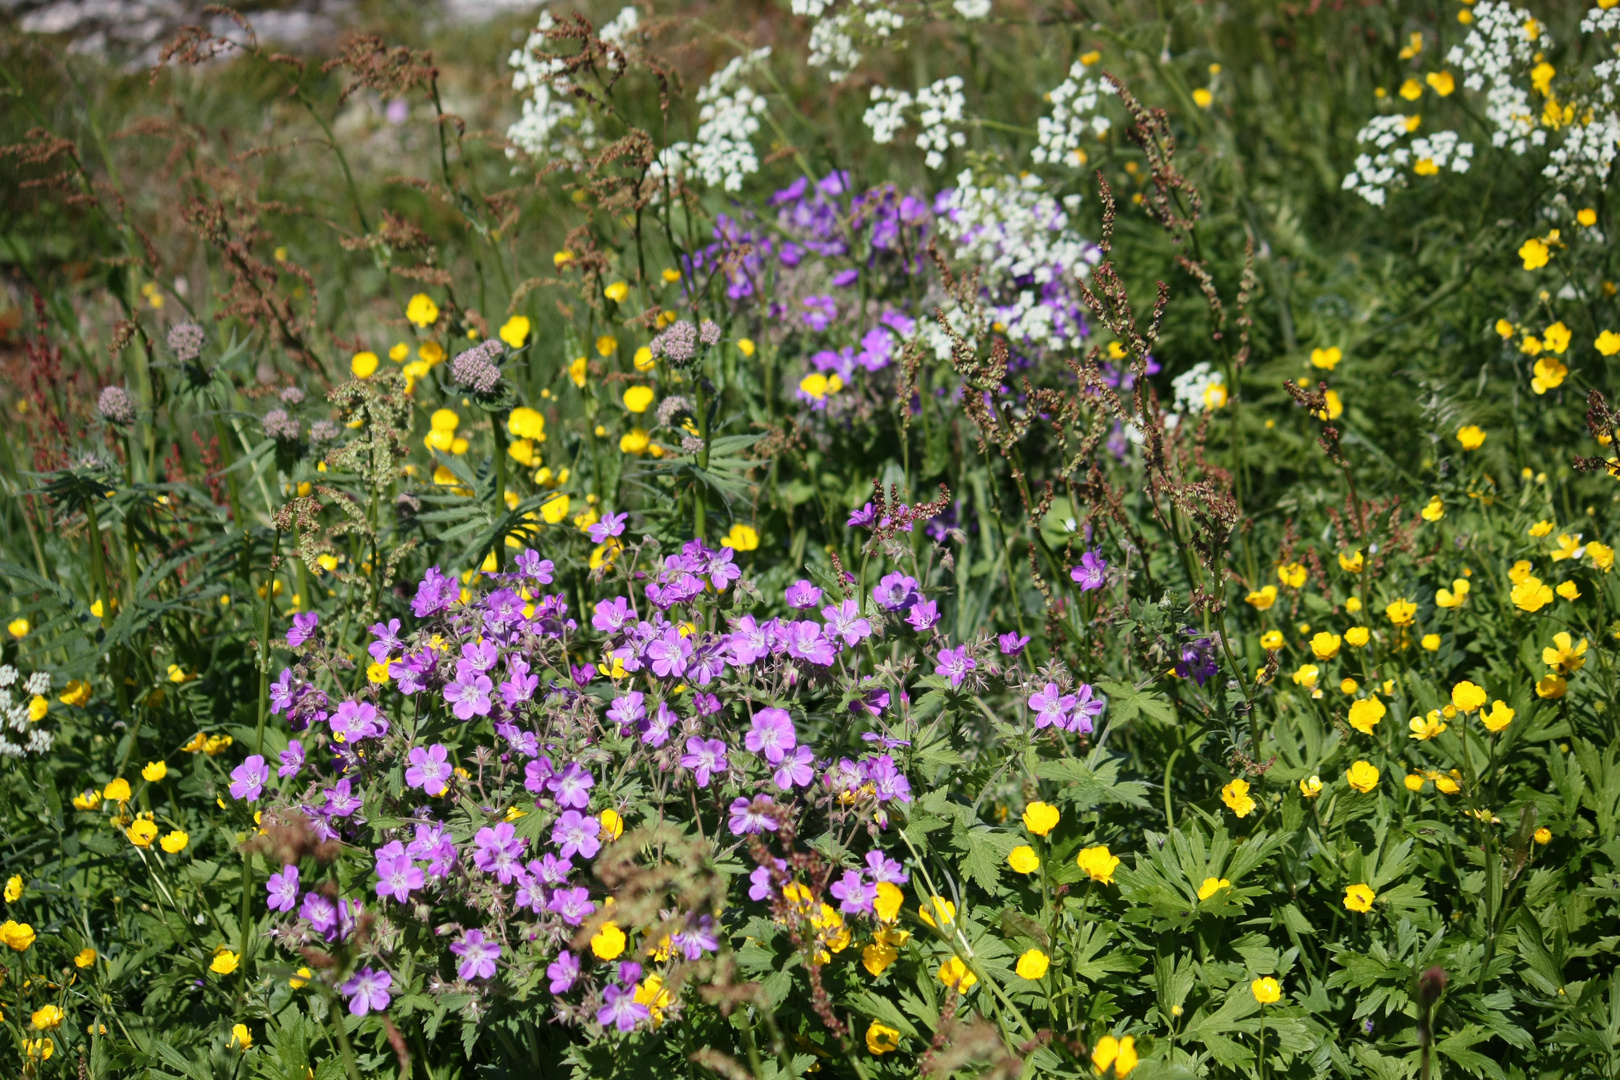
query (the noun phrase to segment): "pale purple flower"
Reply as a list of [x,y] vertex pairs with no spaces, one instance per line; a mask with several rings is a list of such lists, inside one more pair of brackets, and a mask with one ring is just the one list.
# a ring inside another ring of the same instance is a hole
[[320,812],[329,817],[347,817],[353,814],[361,807],[363,799],[352,792],[352,781],[346,777],[337,781],[333,787],[323,789],[325,802]]
[[931,600],[921,600],[911,606],[906,622],[919,632],[925,632],[933,627],[939,620],[939,615],[936,603]]
[[391,1001],[390,989],[392,985],[392,977],[388,971],[366,967],[340,987],[341,993],[350,999],[349,1012],[356,1016],[364,1016],[371,1012],[385,1011]]
[[1106,574],[1108,564],[1099,551],[1094,549],[1084,553],[1078,566],[1071,569],[1070,578],[1078,584],[1083,592],[1102,588],[1106,583]]
[[501,944],[486,939],[482,930],[473,929],[465,932],[461,940],[450,945],[450,951],[462,959],[456,971],[459,978],[465,980],[494,978],[496,971],[496,961],[502,953]]
[[555,775],[556,771],[549,756],[541,754],[534,760],[528,762],[525,767],[525,776],[524,785],[526,789],[534,793],[539,794],[544,791],[546,783]]
[[[750,875],[750,886],[749,897],[756,902],[766,900],[773,892],[771,867],[759,866]],[[787,864],[781,859],[772,859],[777,872],[784,872]]]
[[822,608],[821,615],[827,620],[826,631],[829,637],[841,637],[847,646],[854,646],[872,634],[872,630],[869,621],[860,617],[859,606],[855,600],[847,599],[839,604]]
[[808,328],[816,332],[824,331],[837,316],[836,304],[832,297],[827,295],[813,295],[803,299],[801,317]]
[[597,1022],[604,1027],[614,1026],[621,1032],[627,1033],[634,1030],[637,1023],[650,1017],[650,1011],[647,1006],[636,1003],[634,999],[634,988],[609,985],[603,992],[605,1004],[597,1011]]
[[474,836],[474,862],[478,869],[487,873],[493,873],[501,884],[509,884],[521,864],[521,858],[528,840],[516,836],[514,826],[509,822],[502,821],[495,826],[481,828]]
[[714,918],[706,913],[697,917],[695,924],[689,924],[688,928],[670,934],[670,942],[673,947],[680,950],[687,961],[696,961],[706,953],[719,951],[719,941],[714,929],[715,925]]
[[515,709],[518,705],[530,701],[539,685],[539,675],[530,674],[530,665],[520,657],[512,656],[507,663],[509,678],[501,683],[499,687],[503,701],[509,709]]
[[762,754],[772,766],[780,764],[788,751],[792,750],[797,744],[796,732],[790,714],[781,708],[764,708],[754,715],[751,727],[745,738],[745,746],[749,751]]
[[286,640],[289,646],[297,648],[303,645],[313,634],[319,622],[319,616],[316,612],[294,614],[292,621],[292,626],[286,631]]
[[266,884],[268,895],[268,905],[271,910],[282,912],[289,912],[297,905],[300,885],[298,866],[289,864],[281,871],[270,875]]
[[561,885],[567,881],[574,869],[569,859],[559,857],[551,853],[546,853],[539,859],[531,860],[528,865],[528,870],[542,883],[553,886]]
[[689,640],[683,637],[674,625],[666,627],[660,636],[648,644],[646,652],[656,676],[678,678],[685,674],[688,660],[692,654],[693,647]]
[[292,685],[293,675],[291,669],[283,669],[278,679],[269,686],[269,698],[272,714],[278,715],[291,709],[295,702],[295,692]]
[[486,716],[490,713],[493,684],[489,677],[466,667],[464,661],[458,664],[455,679],[445,685],[443,692],[444,699],[452,704],[454,715],[463,720],[469,720],[474,716]]
[[448,760],[448,750],[443,744],[435,743],[427,747],[413,747],[408,754],[409,766],[405,773],[405,781],[408,786],[419,789],[432,796],[442,795],[446,789],[454,769]]
[[486,640],[481,642],[472,642],[464,644],[461,649],[462,659],[457,665],[458,678],[466,670],[484,673],[492,669],[499,660],[499,650],[493,641]]
[[606,514],[603,518],[589,527],[588,533],[592,542],[596,544],[604,544],[608,539],[620,536],[624,533],[628,517],[627,513],[610,513]]
[[883,852],[874,850],[868,853],[865,860],[872,880],[877,883],[887,882],[898,885],[905,885],[908,881],[910,876],[899,861],[888,858]]
[[774,831],[780,827],[779,808],[767,795],[752,800],[742,797],[735,798],[729,808],[729,827],[732,834],[737,836],[756,834],[768,831]]
[[555,822],[551,836],[551,842],[559,847],[560,857],[567,859],[577,854],[587,859],[593,858],[600,850],[600,822],[595,818],[571,809],[564,812]]
[[740,579],[742,571],[734,562],[735,550],[728,547],[710,555],[706,569],[711,584],[717,592],[724,592],[729,583]]
[[532,579],[541,585],[552,584],[555,566],[552,560],[542,558],[536,550],[524,549],[515,557],[514,564],[515,572],[520,576]]
[[293,739],[289,741],[288,749],[280,753],[279,757],[280,765],[277,771],[278,777],[285,778],[297,775],[304,765],[306,758],[305,750],[300,740]]
[[884,754],[874,758],[866,760],[862,763],[866,780],[872,784],[875,795],[879,802],[886,802],[896,798],[903,803],[911,802],[911,791],[909,781],[899,770],[890,755]]
[[836,650],[832,642],[824,635],[822,625],[808,619],[783,623],[781,629],[786,639],[786,650],[790,656],[820,666],[830,666],[836,661]]
[[419,585],[413,604],[413,613],[419,620],[445,612],[459,599],[460,585],[455,577],[443,574],[436,565],[427,571]]
[[349,700],[341,703],[329,721],[334,740],[339,743],[350,744],[372,737],[379,737],[387,733],[388,722],[382,717],[372,703]]
[[316,933],[327,936],[338,927],[338,915],[336,905],[329,899],[319,893],[311,891],[305,893],[299,908],[299,916],[308,922]]
[[1035,727],[1041,729],[1055,725],[1067,729],[1069,715],[1075,706],[1077,699],[1074,695],[1063,695],[1055,682],[1048,682],[1042,689],[1029,696],[1027,700],[1030,708],[1036,712]]
[[785,589],[785,598],[788,605],[796,609],[809,609],[814,607],[820,602],[822,595],[822,590],[807,580],[802,579]]
[[807,787],[813,782],[814,774],[813,767],[814,755],[810,747],[800,744],[793,749],[792,753],[784,755],[772,778],[780,790],[788,791],[795,787]]
[[1104,712],[1106,701],[1095,694],[1093,687],[1089,684],[1080,684],[1076,698],[1076,707],[1071,717],[1072,725],[1070,729],[1087,735],[1094,730],[1096,720]]
[[863,507],[851,511],[846,522],[846,527],[864,527],[868,528],[875,524],[877,519],[875,509],[871,502],[867,502]]
[[953,689],[959,688],[966,678],[968,673],[976,668],[976,662],[968,654],[968,647],[964,644],[952,649],[941,650],[934,673],[948,678]]
[[580,973],[580,961],[573,953],[565,951],[560,953],[557,959],[547,967],[546,974],[550,981],[548,989],[554,995],[564,994],[571,990]]
[[425,883],[424,870],[414,865],[398,840],[383,850],[401,849],[378,859],[376,865],[378,880],[375,890],[379,899],[392,898],[400,903],[408,903],[412,892],[423,887]]
[[250,756],[231,773],[230,794],[234,800],[254,801],[259,798],[269,778],[270,771],[263,756],[256,754]]
[[569,925],[578,926],[595,912],[596,906],[589,898],[589,891],[584,887],[558,888],[552,895],[547,906],[548,910],[558,915]]
[[595,780],[591,773],[576,762],[569,764],[565,771],[548,779],[546,786],[555,798],[559,806],[583,810],[589,805],[590,789],[594,786]]
[[668,740],[678,718],[665,702],[660,702],[653,715],[639,725],[641,729],[641,738],[644,744],[660,749]]
[[457,855],[447,827],[437,823],[423,823],[416,826],[415,838],[406,850],[412,859],[427,861],[426,874],[431,879],[437,880],[449,875],[456,866]]
[[1015,632],[1008,632],[999,636],[998,640],[1000,653],[1010,657],[1016,657],[1020,655],[1031,639],[1026,635],[1020,635]]
[[700,788],[706,788],[713,773],[724,774],[728,769],[725,743],[718,739],[703,740],[697,737],[690,737],[686,743],[686,753],[680,758],[679,765],[693,771],[696,784]]
[[622,731],[627,731],[640,723],[646,716],[644,701],[644,694],[638,691],[632,691],[614,699],[606,712],[606,719],[619,725]]
[[391,618],[387,624],[379,622],[368,629],[374,639],[368,647],[368,653],[375,662],[381,662],[404,651],[404,644],[398,635],[401,628],[400,620]]

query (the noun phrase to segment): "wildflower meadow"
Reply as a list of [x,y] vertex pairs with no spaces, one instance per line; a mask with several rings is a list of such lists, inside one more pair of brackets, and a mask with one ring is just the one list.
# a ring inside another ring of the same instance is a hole
[[32,1080],[353,1080],[935,1078],[1612,1078],[1620,1067],[1620,533],[1620,262],[1607,241],[1620,140],[1620,0],[729,0],[374,4],[155,8],[144,38],[75,31],[74,4],[22,5],[0,34],[0,1074]]

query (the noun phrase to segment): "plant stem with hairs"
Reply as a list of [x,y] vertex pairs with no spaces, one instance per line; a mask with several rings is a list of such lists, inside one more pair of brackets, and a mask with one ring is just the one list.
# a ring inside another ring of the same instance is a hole
[[269,642],[275,578],[275,570],[279,557],[281,534],[277,529],[274,534],[269,565],[269,573],[265,581],[265,594],[261,620],[258,655],[259,675],[259,687],[255,744],[255,753],[263,754],[263,737],[268,711],[269,683]]

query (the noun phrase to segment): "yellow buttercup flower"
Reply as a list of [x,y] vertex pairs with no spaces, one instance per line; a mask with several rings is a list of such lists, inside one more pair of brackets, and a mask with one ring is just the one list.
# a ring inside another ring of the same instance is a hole
[[1294,672],[1292,678],[1295,684],[1308,689],[1314,689],[1321,670],[1315,665],[1303,665]]
[[1584,553],[1584,548],[1581,542],[1583,534],[1560,534],[1557,538],[1557,549],[1550,553],[1550,558],[1554,562],[1581,558]]
[[1573,602],[1581,596],[1577,583],[1571,580],[1560,583],[1556,588],[1555,592],[1566,600]]
[[512,410],[508,417],[508,429],[515,436],[522,439],[541,441],[545,440],[545,420],[543,415],[534,409],[526,407],[519,407]]
[[759,545],[759,535],[753,527],[742,523],[735,523],[721,543],[721,547],[728,547],[740,552],[756,550]]
[[614,923],[609,922],[604,924],[592,937],[590,941],[591,950],[598,959],[611,962],[624,952],[627,940],[624,932]]
[[1270,630],[1261,635],[1260,644],[1263,649],[1270,650],[1277,650],[1282,648],[1285,643],[1281,632],[1277,630]]
[[1463,450],[1470,451],[1480,449],[1487,437],[1487,433],[1481,428],[1476,425],[1465,425],[1457,431],[1456,437]]
[[91,696],[91,688],[89,683],[81,680],[70,680],[58,698],[63,704],[71,706],[82,706],[88,703]]
[[380,361],[376,354],[368,350],[356,353],[351,359],[351,372],[356,378],[363,379],[370,378],[376,371]]
[[1349,573],[1361,573],[1365,566],[1365,558],[1360,549],[1350,552],[1339,552],[1337,557],[1341,569]]
[[1387,605],[1385,609],[1386,616],[1395,626],[1402,627],[1411,625],[1414,620],[1417,608],[1414,602],[1403,599],[1398,599]]
[[3,895],[5,902],[9,904],[14,903],[23,895],[24,881],[21,875],[13,875],[7,879],[4,888]]
[[1116,1039],[1113,1035],[1107,1035],[1099,1039],[1092,1051],[1092,1063],[1097,1074],[1101,1076],[1112,1067],[1117,1078],[1124,1078],[1138,1065],[1138,1055],[1134,1046],[1134,1037],[1128,1036]]
[[1270,609],[1273,605],[1277,597],[1277,588],[1273,585],[1267,585],[1258,590],[1249,592],[1245,598],[1246,602],[1257,609],[1262,611]]
[[35,932],[30,924],[17,922],[12,920],[6,920],[0,927],[0,942],[18,953],[26,951],[35,941]]
[[1022,874],[1030,874],[1039,869],[1041,862],[1039,857],[1029,845],[1020,845],[1010,852],[1007,860],[1010,867],[1016,872]]
[[1436,595],[1436,606],[1446,609],[1453,609],[1461,606],[1466,602],[1470,589],[1470,583],[1465,579],[1459,578],[1454,580],[1450,589],[1442,588],[1438,589]]
[[142,769],[142,778],[150,783],[160,782],[167,776],[167,763],[163,761],[148,762]]
[[1433,523],[1442,519],[1445,513],[1443,501],[1439,495],[1434,495],[1429,502],[1420,512],[1420,517],[1425,521]]
[[1511,723],[1515,715],[1515,711],[1500,700],[1496,700],[1490,710],[1481,712],[1481,721],[1488,731],[1493,734],[1499,733]]
[[1221,789],[1221,798],[1226,805],[1240,820],[1255,810],[1257,804],[1249,794],[1250,786],[1246,780],[1236,777]]
[[240,955],[232,951],[220,945],[210,965],[210,971],[220,975],[230,975],[236,970],[240,962]]
[[1340,347],[1334,346],[1325,349],[1313,348],[1310,355],[1310,362],[1314,367],[1329,371],[1333,370],[1343,357]]
[[1269,976],[1256,979],[1251,984],[1251,992],[1256,1001],[1263,1005],[1276,1003],[1281,998],[1281,988],[1279,982],[1274,978]]
[[1447,725],[1443,722],[1439,710],[1433,710],[1424,717],[1412,717],[1409,722],[1410,738],[1421,741],[1427,741],[1432,739],[1447,730]]
[[1343,903],[1348,910],[1360,913],[1369,912],[1376,895],[1372,889],[1364,884],[1356,884],[1347,887]]
[[106,785],[102,792],[102,797],[110,801],[126,802],[130,799],[131,793],[130,784],[121,778],[117,778]]
[[904,893],[898,886],[890,882],[880,882],[876,889],[877,895],[874,901],[874,912],[882,923],[894,923],[904,902]]
[[76,954],[73,959],[76,967],[82,969],[89,968],[94,964],[98,954],[94,948],[86,947]]
[[143,848],[149,847],[159,832],[157,825],[149,819],[140,818],[131,823],[126,832],[127,837],[135,846]]
[[627,282],[620,280],[612,283],[605,287],[604,296],[617,303],[623,302],[628,297],[629,289]]
[[608,808],[603,810],[599,816],[602,835],[610,840],[618,840],[624,832],[624,822],[622,816],[614,809]]
[[1549,535],[1554,527],[1553,521],[1543,519],[1532,525],[1527,531],[1530,536],[1536,538],[1541,538]]
[[229,1045],[245,1052],[254,1045],[250,1031],[244,1023],[237,1023],[232,1026],[232,1037]]
[[1344,637],[1345,643],[1353,647],[1358,648],[1366,646],[1370,638],[1369,628],[1362,626],[1356,626],[1346,630]]
[[[932,927],[938,927],[940,923],[947,925],[954,924],[956,909],[953,902],[937,895],[933,895],[919,907],[918,912],[920,919]],[[939,920],[936,924],[936,914]]]
[[515,315],[506,320],[499,330],[498,335],[503,342],[513,349],[520,349],[527,343],[531,330],[531,322],[526,316]]
[[937,969],[936,976],[943,985],[964,994],[978,981],[976,976],[958,956],[953,955]]
[[875,941],[862,949],[862,966],[874,977],[881,975],[900,955],[898,949],[886,943]]
[[29,633],[31,626],[27,618],[20,617],[10,621],[7,625],[8,634],[15,640],[21,640]]
[[1545,827],[1540,827],[1534,832],[1533,837],[1534,841],[1538,844],[1544,845],[1550,842],[1552,835],[1551,831]]
[[1060,813],[1057,808],[1044,802],[1037,801],[1029,804],[1021,817],[1027,830],[1033,835],[1045,837],[1056,827],[1060,819]]
[[582,355],[575,358],[569,365],[568,374],[571,381],[579,388],[583,388],[587,382],[588,364],[588,358]]
[[174,830],[163,836],[159,843],[162,849],[167,853],[176,854],[184,850],[189,842],[189,835],[183,830]]
[[651,387],[640,385],[628,387],[623,395],[623,402],[625,407],[629,412],[637,414],[643,413],[648,409],[655,399],[655,393]]
[[1559,675],[1568,675],[1577,672],[1584,666],[1588,643],[1583,637],[1578,644],[1573,643],[1572,636],[1566,632],[1559,632],[1553,636],[1553,645],[1543,649],[1543,661]]
[[1300,588],[1305,584],[1308,576],[1307,568],[1301,563],[1296,562],[1279,565],[1277,569],[1277,575],[1280,582],[1292,588]]
[[1592,561],[1594,567],[1605,573],[1610,572],[1614,565],[1614,549],[1596,541],[1586,543],[1586,554]]
[[1539,395],[1560,386],[1568,375],[1568,367],[1555,357],[1548,356],[1537,359],[1533,367],[1532,390]]
[[1538,577],[1530,576],[1512,587],[1510,597],[1517,609],[1532,613],[1553,602],[1554,591],[1552,587],[1545,585]]
[[1351,726],[1366,735],[1373,735],[1377,725],[1386,714],[1387,710],[1383,703],[1378,698],[1368,698],[1354,702],[1350,707],[1348,718]]
[[879,1055],[897,1050],[899,1046],[900,1031],[884,1024],[874,1019],[870,1024],[865,1037],[866,1045],[870,1054]]
[[1550,250],[1546,244],[1538,238],[1529,238],[1518,250],[1518,254],[1522,261],[1524,270],[1535,270],[1546,266],[1550,259]]
[[1197,895],[1200,902],[1210,899],[1222,890],[1231,888],[1231,883],[1228,879],[1213,877],[1206,877],[1198,890]]
[[306,985],[314,975],[308,967],[300,967],[293,976],[290,976],[288,980],[289,986],[294,989],[299,989]]
[[1487,700],[1487,695],[1484,689],[1471,681],[1463,680],[1454,685],[1451,694],[1452,704],[1460,711],[1465,713],[1474,711],[1482,706]]
[[1049,957],[1038,948],[1031,948],[1020,956],[1015,966],[1015,972],[1019,977],[1029,981],[1034,981],[1043,978],[1047,973],[1050,963]]
[[1351,787],[1358,792],[1365,794],[1374,790],[1378,785],[1380,777],[1380,771],[1368,761],[1358,760],[1347,770],[1346,777]]
[[1106,884],[1112,884],[1114,873],[1120,863],[1120,859],[1112,855],[1105,844],[1082,849],[1078,854],[1076,862],[1079,867],[1087,873],[1091,880]]
[[1324,631],[1316,633],[1310,643],[1314,656],[1319,660],[1325,661],[1333,659],[1338,654],[1343,640],[1337,635]]
[[33,1029],[38,1031],[53,1030],[60,1027],[65,1015],[61,1008],[53,1004],[47,1004],[31,1014],[31,1025]]
[[418,293],[412,296],[407,306],[406,316],[409,321],[417,326],[425,329],[437,322],[440,313],[437,305],[430,297],[423,293]]

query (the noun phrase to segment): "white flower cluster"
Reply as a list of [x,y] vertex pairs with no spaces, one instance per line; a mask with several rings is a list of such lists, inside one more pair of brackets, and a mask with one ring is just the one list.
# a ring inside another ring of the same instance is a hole
[[696,96],[700,106],[699,125],[693,143],[676,143],[663,150],[650,173],[656,177],[668,172],[698,177],[705,185],[722,187],[727,192],[739,191],[745,178],[759,171],[760,164],[751,139],[760,129],[759,115],[766,110],[766,99],[747,85],[745,79],[771,55],[769,46],[735,58],[717,73]]
[[538,159],[557,158],[576,164],[583,160],[583,154],[596,146],[594,122],[570,100],[572,88],[570,80],[562,74],[564,63],[561,59],[541,60],[534,54],[551,49],[547,34],[556,24],[550,12],[542,12],[536,29],[530,33],[523,47],[512,52],[508,61],[513,70],[513,88],[520,94],[532,91],[522,102],[522,117],[507,130],[507,157],[514,158],[520,149]]
[[991,312],[1010,341],[1024,345],[1081,346],[1083,322],[1069,284],[1085,278],[1101,256],[1097,248],[1077,235],[1070,226],[1069,213],[1078,206],[1078,196],[1069,196],[1061,203],[1040,190],[1038,177],[1002,178],[980,187],[970,171],[958,176],[958,187],[950,193],[939,225],[942,236],[954,243],[956,259],[982,267]]
[[[1620,98],[1620,59],[1612,56],[1594,66],[1592,74],[1596,81],[1593,100],[1578,104],[1573,111],[1579,119],[1565,128],[1562,143],[1550,151],[1542,174],[1563,189],[1584,190],[1590,182],[1603,187],[1620,148],[1620,119],[1613,110]],[[1620,6],[1589,9],[1581,24],[1582,33],[1605,35],[1620,33]],[[1617,46],[1609,45],[1607,51],[1613,53]]]
[[1176,405],[1189,413],[1196,414],[1224,405],[1226,397],[1224,377],[1220,372],[1214,370],[1209,362],[1203,361],[1173,379],[1171,384]]
[[[47,694],[50,690],[51,678],[48,672],[35,672],[19,685],[19,672],[11,665],[0,665],[0,720],[4,720],[0,732],[0,757],[21,757],[26,754],[48,752],[54,743],[51,732],[39,726],[31,714],[30,707],[33,699]],[[26,736],[21,743],[12,741],[7,732]]]
[[[829,79],[841,82],[861,60],[860,44],[885,41],[904,26],[904,17],[885,6],[884,0],[792,0],[792,13],[811,19],[813,23],[809,40],[809,62],[812,66],[826,68]],[[986,15],[989,8],[988,0],[964,0],[973,11],[982,4]]]
[[[600,29],[597,36],[603,41],[624,49],[630,37],[639,27],[639,13],[634,6],[625,6],[616,17]],[[609,67],[617,70],[621,65],[616,58],[610,56],[608,60]]]
[[871,104],[862,118],[872,131],[874,143],[888,144],[907,121],[907,113],[915,108],[920,129],[915,145],[926,151],[926,166],[933,170],[945,164],[945,152],[952,147],[962,148],[967,140],[960,127],[964,122],[965,97],[962,92],[964,84],[961,76],[950,76],[923,88],[914,98],[909,92],[874,86],[871,92]]
[[1543,145],[1547,134],[1538,128],[1528,92],[1513,82],[1515,76],[1525,71],[1537,52],[1550,50],[1554,44],[1542,25],[1527,11],[1496,0],[1483,0],[1475,7],[1472,28],[1462,43],[1448,50],[1446,62],[1463,70],[1463,86],[1472,91],[1486,91],[1486,118],[1492,129],[1492,144],[1522,156],[1531,145]]
[[991,0],[955,0],[953,6],[957,13],[965,19],[974,21],[981,20],[987,17],[991,10]]
[[1358,154],[1351,172],[1346,175],[1342,184],[1343,190],[1353,190],[1372,205],[1385,206],[1388,189],[1407,186],[1408,170],[1421,176],[1434,175],[1448,167],[1458,174],[1469,170],[1474,151],[1473,144],[1462,141],[1457,132],[1445,130],[1415,139],[1410,145],[1399,145],[1404,137],[1418,129],[1418,118],[1393,114],[1372,118],[1357,135],[1358,144],[1371,144],[1375,152]]
[[1052,114],[1038,119],[1038,144],[1032,155],[1035,162],[1041,164],[1068,164],[1075,167],[1082,166],[1081,139],[1088,132],[1099,137],[1111,127],[1110,119],[1096,112],[1101,96],[1110,92],[1108,86],[1092,78],[1086,65],[1078,60],[1071,67],[1066,80],[1047,95],[1052,107]]

